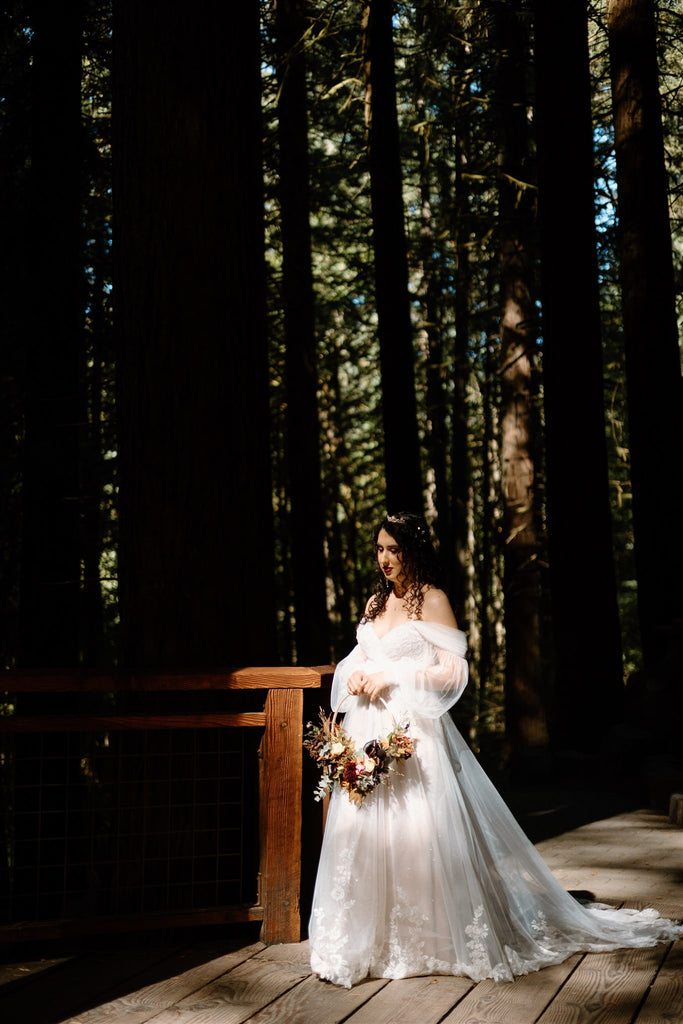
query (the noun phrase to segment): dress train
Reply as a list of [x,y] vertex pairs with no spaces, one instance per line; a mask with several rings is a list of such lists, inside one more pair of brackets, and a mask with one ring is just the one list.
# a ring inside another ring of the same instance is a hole
[[603,904],[581,905],[560,885],[520,827],[446,712],[462,693],[467,680],[464,633],[448,627],[411,620],[378,638],[370,621],[359,626],[357,647],[336,667],[331,703],[336,707],[351,672],[361,664],[369,672],[382,670],[391,684],[386,709],[362,696],[353,699],[343,724],[358,746],[390,732],[394,720],[408,719],[417,752],[408,761],[395,762],[389,777],[358,806],[336,787],[331,796],[309,927],[312,970],[321,977],[348,988],[366,977],[396,978],[434,974],[466,975],[475,980],[507,980],[562,961],[576,951],[600,952],[626,947],[645,947],[683,936],[683,928],[652,910],[618,910]]

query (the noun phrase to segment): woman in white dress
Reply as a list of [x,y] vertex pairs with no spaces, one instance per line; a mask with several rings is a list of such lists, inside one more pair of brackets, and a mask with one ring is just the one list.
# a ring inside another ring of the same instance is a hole
[[580,905],[555,879],[468,748],[448,713],[467,684],[466,641],[444,592],[437,586],[436,563],[428,529],[422,517],[406,513],[386,517],[374,532],[380,577],[357,631],[357,645],[336,667],[330,704],[336,709],[344,696],[344,728],[359,750],[370,740],[387,737],[395,723],[407,722],[415,745],[415,756],[394,763],[386,779],[359,803],[336,785],[331,795],[309,926],[312,970],[320,977],[348,988],[367,977],[392,979],[419,975],[450,974],[503,981],[562,961],[574,952],[650,946],[683,935],[683,928],[651,911],[616,910],[603,904]]

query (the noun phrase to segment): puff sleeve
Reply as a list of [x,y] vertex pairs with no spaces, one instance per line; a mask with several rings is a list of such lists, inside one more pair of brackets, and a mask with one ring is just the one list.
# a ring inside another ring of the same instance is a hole
[[462,695],[468,681],[468,664],[465,658],[466,650],[466,640],[463,631],[438,624],[419,621],[415,623],[416,628],[427,644],[429,655],[426,665],[422,658],[402,657],[396,660],[389,660],[382,666],[386,682],[394,685],[400,693],[400,701],[409,713],[433,719],[439,717],[452,708]]
[[341,700],[347,693],[347,683],[351,674],[367,660],[366,655],[359,645],[356,645],[349,654],[337,663],[333,678],[330,702],[332,709],[335,709]]

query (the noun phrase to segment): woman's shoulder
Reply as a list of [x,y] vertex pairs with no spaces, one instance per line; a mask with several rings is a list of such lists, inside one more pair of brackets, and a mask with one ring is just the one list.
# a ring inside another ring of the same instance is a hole
[[423,593],[423,600],[421,612],[421,618],[424,622],[442,625],[457,629],[458,625],[448,597],[444,591],[434,586],[428,586]]
[[467,639],[465,634],[459,627],[449,600],[446,593],[434,587],[425,593],[421,619],[414,622],[415,628],[422,638],[434,647],[448,652],[465,659],[467,652]]

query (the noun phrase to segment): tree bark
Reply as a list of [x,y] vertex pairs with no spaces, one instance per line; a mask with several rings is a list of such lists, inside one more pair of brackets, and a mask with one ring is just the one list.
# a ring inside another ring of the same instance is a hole
[[534,215],[532,190],[518,183],[530,181],[529,138],[526,117],[528,102],[525,68],[528,64],[528,29],[524,22],[523,4],[511,2],[497,6],[494,11],[498,59],[495,96],[499,137],[500,288],[501,467],[504,510],[504,572],[506,660],[506,726],[513,764],[520,764],[530,752],[543,750],[548,744],[546,683],[543,675],[540,642],[541,598],[536,517],[536,478],[537,416],[534,408],[535,314],[532,292]]
[[494,580],[496,576],[496,557],[498,550],[494,524],[495,504],[497,499],[496,486],[493,476],[495,422],[495,404],[492,392],[497,390],[494,385],[497,353],[487,344],[484,354],[484,369],[482,387],[482,403],[481,471],[478,500],[481,524],[478,556],[476,560],[476,575],[478,584],[479,612],[477,625],[479,632],[478,657],[475,674],[478,678],[476,709],[476,720],[479,727],[485,715],[484,696],[487,683],[496,676],[496,657],[497,651],[495,621],[497,617],[494,605]]
[[114,9],[114,102],[115,289],[120,449],[120,582],[124,662],[137,666],[220,665],[270,662],[276,656],[273,596],[274,567],[269,460],[267,359],[265,329],[260,88],[259,4],[252,0],[231,8],[230,32],[217,31],[225,10],[218,0],[193,8],[177,0],[119,0]]
[[[412,87],[416,98],[419,146],[421,221],[419,253],[421,279],[418,288],[427,359],[425,445],[429,475],[428,485],[436,513],[434,525],[444,585],[460,624],[466,629],[467,569],[467,515],[469,482],[468,417],[465,395],[469,371],[469,306],[471,302],[467,243],[470,226],[468,187],[463,187],[462,172],[465,162],[463,143],[469,128],[462,101],[468,90],[449,42],[460,36],[463,28],[457,8],[446,5],[443,9],[418,4],[415,8],[415,34],[422,44],[415,50]],[[453,352],[449,352],[444,328],[452,301],[454,326]],[[450,67],[446,89],[448,104],[436,85],[445,65]],[[444,124],[432,122],[434,105],[443,107]],[[449,363],[453,372],[449,382]]]
[[[425,442],[430,470],[433,476],[432,484],[436,514],[436,534],[438,539],[440,561],[450,579],[453,567],[453,533],[448,478],[448,435],[446,415],[448,401],[444,386],[444,360],[442,334],[439,312],[440,285],[438,272],[439,262],[435,257],[436,242],[434,238],[429,157],[429,133],[425,126],[420,139],[420,192],[421,212],[420,267],[421,280],[418,289],[427,359],[426,384],[427,409]],[[452,595],[452,587],[446,586],[447,591]]]
[[82,129],[80,97],[82,13],[80,2],[60,3],[38,0],[29,6],[32,32],[31,159],[26,237],[31,246],[24,255],[25,335],[25,402],[23,476],[23,518],[20,594],[20,665],[25,666],[71,666],[78,663],[80,647],[80,564],[81,558],[79,456],[79,435],[83,417],[80,378],[83,338],[83,284],[81,234]]
[[[601,317],[596,249],[591,106],[586,3],[550,6],[542,0],[535,0],[536,117],[538,146],[539,222],[542,258],[543,362],[550,581],[555,664],[554,743],[566,747],[594,746],[621,713],[623,700],[621,641],[613,555],[602,372]],[[582,622],[594,624],[589,657],[577,638],[577,614]],[[585,708],[591,706],[590,722],[586,721]]]
[[675,306],[675,294],[656,51],[655,6],[652,0],[606,0],[615,138],[618,230],[633,501],[633,518],[640,626],[645,664],[652,666],[662,657],[672,625],[683,618],[683,530],[683,475],[681,471],[683,426],[681,364]]
[[394,512],[402,510],[423,511],[423,497],[414,377],[415,365],[410,309],[398,123],[396,104],[392,19],[393,7],[391,0],[365,0],[362,16],[364,47],[366,100],[377,312],[381,367],[387,507]]
[[303,0],[277,0],[276,15],[277,48],[279,63],[279,191],[281,208],[287,411],[287,460],[291,509],[291,556],[293,579],[297,661],[306,664],[326,663],[330,655],[329,627],[326,600],[326,572],[324,550],[324,519],[319,445],[320,430],[317,394],[317,362],[313,279],[311,249],[306,73],[302,42],[306,25]]
[[465,610],[467,599],[468,518],[469,498],[471,480],[469,452],[467,390],[470,373],[470,306],[472,297],[469,249],[471,215],[469,191],[463,179],[463,170],[466,165],[466,156],[456,137],[452,154],[455,170],[455,191],[453,217],[453,233],[456,257],[455,280],[454,323],[455,328],[454,351],[451,458],[453,561],[451,576],[451,590],[453,605],[461,623],[466,628]]

